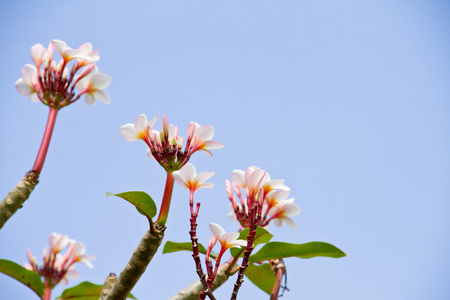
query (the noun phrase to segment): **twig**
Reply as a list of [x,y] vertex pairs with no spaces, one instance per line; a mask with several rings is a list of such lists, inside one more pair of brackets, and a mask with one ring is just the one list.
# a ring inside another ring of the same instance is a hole
[[275,273],[276,279],[274,287],[272,291],[270,300],[277,300],[279,296],[278,297],[280,289],[282,280],[284,275],[285,275],[286,270],[285,266],[282,261],[278,260],[273,261],[274,266],[273,264],[272,268],[273,268]]
[[250,256],[254,248],[253,246],[254,238],[256,234],[256,231],[257,225],[253,224],[251,224],[249,228],[250,228],[249,234],[247,237],[247,246],[245,250],[242,262],[239,270],[238,277],[234,286],[234,288],[230,299],[232,300],[236,300],[238,292],[244,280],[243,279],[246,270],[249,264],[248,264]]
[[189,232],[191,239],[193,252],[192,256],[194,260],[196,268],[196,271],[199,277],[202,284],[203,289],[200,294],[198,299],[205,299],[207,294],[211,300],[216,300],[206,280],[206,276],[203,272],[199,255],[198,246],[198,239],[196,235],[196,229],[198,224],[196,222],[200,206],[200,202],[197,202],[197,207],[194,213],[191,204],[191,214],[190,225],[191,229]]

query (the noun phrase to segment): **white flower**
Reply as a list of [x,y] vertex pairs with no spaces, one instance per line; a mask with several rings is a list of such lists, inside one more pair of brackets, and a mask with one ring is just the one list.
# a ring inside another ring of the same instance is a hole
[[140,114],[136,120],[135,124],[129,123],[121,127],[120,130],[121,135],[128,141],[135,141],[140,139],[145,140],[148,138],[148,131],[152,129],[157,120],[158,116],[157,116],[149,122],[147,122],[147,118],[145,114]]
[[105,91],[101,90],[105,88],[111,83],[111,79],[108,75],[100,73],[96,66],[90,73],[80,80],[78,82],[76,85],[76,88],[81,91],[80,95],[85,94],[85,100],[87,104],[91,105],[95,103],[95,97],[106,104],[110,104],[110,97]]
[[214,235],[221,244],[222,248],[221,249],[221,253],[232,247],[236,247],[238,248],[242,246],[246,246],[247,245],[247,241],[243,240],[238,240],[238,238],[240,234],[238,232],[226,233],[224,229],[219,225],[214,223],[210,223],[209,225],[210,229]]
[[275,207],[271,208],[268,214],[272,217],[267,221],[273,220],[276,226],[281,227],[283,221],[289,226],[294,229],[296,229],[296,224],[294,220],[289,217],[294,216],[300,214],[300,209],[297,205],[293,204],[295,198],[291,198],[291,199],[279,201]]
[[36,93],[35,84],[37,74],[37,70],[36,67],[30,64],[26,64],[22,69],[22,77],[16,81],[15,85],[17,90],[20,94],[29,96],[32,101],[35,102],[39,102],[40,100]]
[[212,188],[214,184],[208,183],[204,183],[207,179],[211,178],[214,174],[214,172],[203,172],[197,175],[195,167],[192,164],[188,163],[178,171],[173,171],[172,175],[177,182],[188,190],[194,192],[200,188]]

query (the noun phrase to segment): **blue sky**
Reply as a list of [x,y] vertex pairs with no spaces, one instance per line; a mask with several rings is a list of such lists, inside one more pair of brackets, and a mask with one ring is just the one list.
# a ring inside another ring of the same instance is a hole
[[[120,126],[132,122],[143,112],[149,117],[167,115],[170,122],[184,128],[191,121],[215,126],[215,140],[226,145],[211,158],[201,152],[190,160],[200,171],[215,171],[213,190],[201,190],[196,197],[202,204],[199,220],[199,240],[206,245],[210,237],[209,222],[219,223],[229,232],[238,228],[227,219],[228,205],[224,184],[233,169],[245,169],[253,164],[267,170],[273,178],[285,180],[302,211],[295,219],[299,229],[270,227],[275,240],[296,243],[323,241],[334,244],[348,254],[347,258],[286,259],[289,290],[283,299],[448,299],[449,295],[449,179],[450,7],[445,1],[236,1],[221,2],[196,1],[80,1],[76,2],[46,1],[1,2],[0,7],[0,37],[2,41],[0,83],[3,97],[0,121],[3,142],[0,154],[0,190],[5,196],[33,165],[44,129],[48,108],[17,93],[14,85],[24,64],[31,63],[30,47],[38,42],[46,45],[53,39],[62,39],[74,48],[89,41],[100,51],[99,69],[113,78],[107,90],[112,99],[109,106],[99,102],[90,107],[81,100],[60,112],[39,184],[26,204],[0,231],[0,258],[25,263],[27,247],[38,257],[52,232],[60,232],[85,243],[89,254],[97,257],[92,270],[80,265],[81,279],[70,281],[69,287],[85,280],[100,284],[110,272],[120,272],[147,229],[147,221],[129,204],[117,198],[105,198],[105,192],[146,191],[160,204],[165,176],[163,169],[146,157],[144,143],[127,143],[119,134]],[[162,255],[160,251],[132,293],[140,299],[165,299],[197,279],[192,260],[188,252]],[[168,221],[165,240],[188,241],[188,193],[179,186],[175,186],[173,205]],[[34,294],[4,275],[0,275],[0,299],[34,299]],[[241,299],[264,299],[268,297],[247,280],[241,291]],[[216,292],[219,299],[230,297],[233,279]],[[64,287],[59,286],[53,296],[58,296]]]

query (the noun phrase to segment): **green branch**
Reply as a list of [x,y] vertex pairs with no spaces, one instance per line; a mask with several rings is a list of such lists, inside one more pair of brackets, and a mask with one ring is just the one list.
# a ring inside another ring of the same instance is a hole
[[140,243],[133,253],[133,254],[126,266],[120,274],[119,277],[108,293],[103,299],[106,300],[125,300],[141,276],[145,271],[148,265],[157,251],[163,239],[165,227],[162,228],[157,225],[153,224],[153,228],[147,231],[146,235],[142,239]]
[[23,203],[27,200],[37,184],[39,175],[33,171],[29,171],[24,177],[16,186],[13,190],[11,190],[8,194],[0,203],[0,230],[8,220],[18,209],[22,207]]

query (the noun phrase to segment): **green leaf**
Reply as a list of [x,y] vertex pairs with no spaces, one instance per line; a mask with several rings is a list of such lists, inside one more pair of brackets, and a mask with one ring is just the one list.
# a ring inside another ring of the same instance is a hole
[[[267,243],[272,239],[273,235],[265,229],[261,227],[257,227],[253,245],[254,247],[258,245],[258,244]],[[241,246],[243,247],[237,248],[230,248],[231,253],[233,257],[234,257],[240,253],[240,257],[242,257],[244,253],[242,250],[242,252],[240,251],[246,247]],[[247,237],[249,233],[249,228],[246,228],[240,232],[238,239],[247,240]]]
[[[188,251],[192,252],[192,243],[190,242],[180,243],[169,241],[167,241],[164,246],[163,250],[163,254],[181,251]],[[201,243],[198,243],[198,252],[206,255],[207,250],[205,248]],[[217,256],[217,254],[211,251],[210,256],[211,257],[215,259]]]
[[0,259],[0,272],[17,280],[27,286],[37,294],[41,299],[44,294],[44,286],[40,276],[37,272],[31,271],[14,262],[8,260]]
[[129,202],[134,205],[139,212],[144,215],[150,220],[156,215],[157,211],[156,205],[151,197],[147,193],[140,191],[132,191],[116,194],[107,192],[106,195],[107,197],[112,196],[117,196]]
[[303,244],[293,244],[281,242],[270,242],[265,245],[255,254],[250,256],[250,262],[259,262],[268,260],[273,259],[278,259],[288,257],[310,258],[317,257],[326,257],[339,258],[347,255],[339,249],[333,245],[323,242],[311,242]]
[[[97,285],[90,282],[85,281],[72,288],[69,288],[63,291],[62,295],[56,298],[58,300],[74,299],[77,300],[98,300],[102,289],[102,285]],[[130,292],[127,298],[136,299]]]
[[273,270],[268,263],[260,265],[252,265],[254,264],[249,265],[245,272],[245,276],[253,283],[259,288],[265,292],[270,295],[272,291],[276,281],[276,277]]

